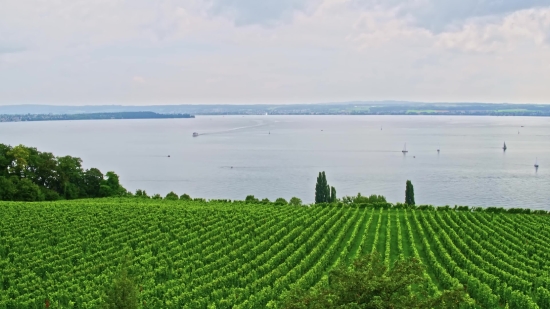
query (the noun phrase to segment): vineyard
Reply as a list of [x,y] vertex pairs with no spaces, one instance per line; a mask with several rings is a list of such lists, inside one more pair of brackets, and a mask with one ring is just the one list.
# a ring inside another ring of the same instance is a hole
[[348,263],[361,254],[378,251],[388,266],[401,257],[418,257],[426,267],[425,277],[429,279],[428,290],[433,294],[459,285],[466,286],[474,308],[550,308],[550,216],[456,211],[441,211],[325,206],[302,207],[202,201],[173,201],[123,198],[31,203],[0,202],[0,308],[45,308],[46,299],[50,308],[99,308],[104,293],[125,260],[129,262],[129,271],[135,279],[142,308],[260,308],[272,306],[286,290],[295,286],[306,288],[327,284],[327,271],[341,263]]

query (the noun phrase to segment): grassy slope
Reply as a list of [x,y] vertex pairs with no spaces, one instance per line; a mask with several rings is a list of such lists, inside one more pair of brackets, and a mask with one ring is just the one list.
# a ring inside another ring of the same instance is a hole
[[[512,297],[505,292],[504,282],[523,297],[544,307],[550,300],[539,295],[550,288],[547,278],[550,267],[550,249],[547,244],[550,239],[550,217],[546,216],[388,210],[250,205],[239,203],[164,201],[129,199],[100,199],[45,203],[0,202],[0,308],[43,308],[45,298],[49,298],[53,304],[51,308],[78,306],[93,308],[99,304],[102,293],[126,257],[131,261],[130,271],[143,291],[139,296],[152,308],[194,308],[213,303],[219,308],[259,308],[276,298],[293,283],[306,287],[318,285],[328,270],[341,262],[348,263],[359,254],[378,250],[383,256],[388,253],[392,262],[398,258],[398,230],[401,236],[404,256],[413,256],[415,248],[435,288],[440,290],[445,287],[428,256],[429,251],[433,252],[436,260],[451,275],[455,271],[444,261],[447,254],[461,267],[470,267],[468,274],[493,287],[493,294],[500,296],[501,305]],[[486,282],[489,275],[496,276],[500,283]],[[481,305],[484,298],[469,291]],[[422,235],[427,235],[429,249],[424,246]],[[390,251],[386,253],[386,239],[389,234]],[[524,284],[537,281],[537,286]],[[411,236],[406,223],[411,225]]]

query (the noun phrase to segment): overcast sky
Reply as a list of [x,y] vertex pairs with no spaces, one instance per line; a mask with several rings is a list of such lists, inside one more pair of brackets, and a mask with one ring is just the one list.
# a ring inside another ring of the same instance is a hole
[[305,103],[359,100],[388,100],[474,102],[550,103],[550,0],[155,0],[0,0],[0,105],[25,103],[70,105],[91,104],[127,104],[274,103]]

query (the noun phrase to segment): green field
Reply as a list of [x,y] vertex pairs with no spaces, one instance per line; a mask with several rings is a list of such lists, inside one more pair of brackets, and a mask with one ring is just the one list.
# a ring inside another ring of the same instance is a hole
[[45,298],[49,299],[52,308],[97,308],[101,301],[102,293],[111,282],[125,258],[140,290],[140,300],[144,308],[260,308],[270,305],[290,286],[311,287],[326,284],[328,270],[340,263],[348,263],[358,255],[376,250],[381,253],[389,266],[400,257],[418,257],[426,267],[430,293],[463,284],[478,308],[541,308],[550,308],[550,216],[464,212],[321,206],[306,207],[292,206],[254,205],[242,203],[173,201],[124,198],[31,203],[0,202],[0,308],[45,308]]

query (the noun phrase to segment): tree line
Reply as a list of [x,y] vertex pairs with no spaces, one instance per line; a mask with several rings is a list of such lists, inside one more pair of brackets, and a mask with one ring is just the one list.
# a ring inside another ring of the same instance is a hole
[[[444,206],[422,205],[416,205],[414,191],[414,186],[410,180],[406,180],[405,197],[405,202],[393,204],[387,202],[385,197],[381,195],[362,196],[360,192],[355,196],[345,196],[340,199],[336,198],[336,190],[328,185],[325,172],[320,172],[317,181],[315,195],[315,204],[322,204],[355,205],[359,207],[392,208],[404,208],[431,211],[450,211],[483,212],[497,214],[503,213],[514,214],[525,214],[546,215],[550,214],[550,211],[542,210],[533,210],[526,208],[481,207],[457,206],[452,207],[448,205]],[[329,196],[328,191],[329,186],[331,188]]]
[[[63,199],[114,197],[118,196],[173,200],[205,200],[198,198],[192,199],[187,193],[180,196],[173,192],[169,192],[164,198],[159,194],[148,196],[145,190],[138,189],[134,194],[128,191],[120,184],[118,175],[112,170],[104,174],[97,168],[83,169],[81,158],[69,156],[56,156],[48,152],[40,152],[36,148],[19,145],[14,147],[0,143],[0,200],[11,201],[51,201]],[[315,204],[370,205],[384,207],[405,207],[423,210],[450,210],[498,213],[538,214],[548,214],[548,211],[517,208],[488,207],[488,208],[462,206],[445,206],[435,207],[431,205],[415,206],[414,188],[411,181],[407,179],[404,204],[398,203],[394,205],[387,202],[384,196],[380,195],[363,196],[359,193],[355,196],[345,196],[341,198],[337,198],[335,187],[329,185],[324,171],[319,173],[315,189]],[[250,195],[244,200],[248,203],[302,206],[302,200],[294,196],[288,201],[283,198],[279,198],[272,202],[267,199],[260,200]]]
[[12,115],[8,114],[0,115],[0,122],[36,121],[48,121],[71,120],[90,120],[123,119],[144,119],[187,118],[195,118],[195,116],[188,114],[178,114],[174,113],[170,114],[163,114],[147,111],[137,111],[135,112],[88,113],[76,114],[18,114]]
[[[372,195],[368,197],[363,196],[359,192],[357,196],[346,196],[339,200],[336,195],[336,189],[328,184],[325,172],[323,171],[318,174],[315,190],[315,204],[341,202],[345,204],[361,204],[388,203],[383,195]],[[415,206],[414,189],[411,181],[407,179],[405,194],[405,205],[410,206]]]
[[40,152],[36,148],[20,145],[12,147],[4,144],[0,144],[0,200],[21,201],[35,201],[86,198],[121,196],[129,193],[120,184],[118,175],[111,171],[104,174],[97,168],[83,169],[81,158],[69,156],[56,156],[48,152]]

